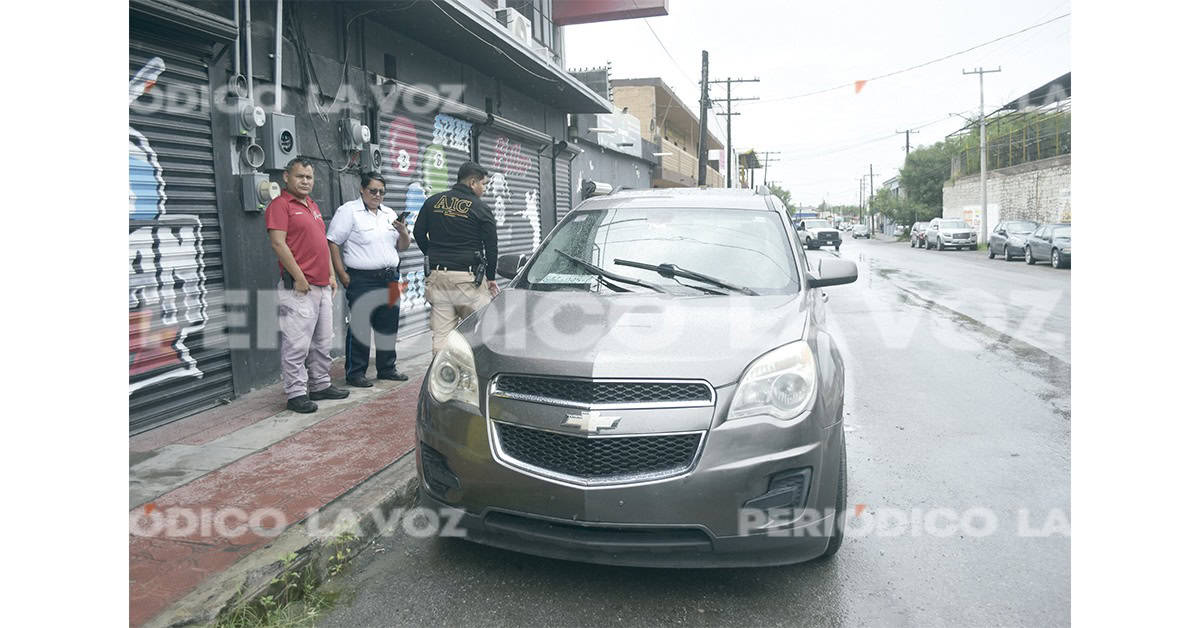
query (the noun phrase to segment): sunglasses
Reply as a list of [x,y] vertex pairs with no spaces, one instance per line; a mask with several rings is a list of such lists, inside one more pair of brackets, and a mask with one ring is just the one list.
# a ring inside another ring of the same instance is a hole
[[369,194],[373,196],[383,196],[387,190],[383,188],[367,188],[366,191]]

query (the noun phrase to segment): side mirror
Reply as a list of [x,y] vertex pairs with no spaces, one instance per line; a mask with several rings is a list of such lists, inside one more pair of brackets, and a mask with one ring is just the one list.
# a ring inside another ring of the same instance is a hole
[[510,280],[514,278],[527,261],[525,254],[510,253],[501,255],[497,259],[497,274]]
[[808,281],[810,287],[822,287],[852,283],[856,281],[858,276],[857,266],[854,262],[847,260],[822,257],[818,263],[818,278],[809,274]]

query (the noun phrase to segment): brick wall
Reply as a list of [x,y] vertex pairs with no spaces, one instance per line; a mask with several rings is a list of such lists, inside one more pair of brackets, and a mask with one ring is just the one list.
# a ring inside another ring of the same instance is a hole
[[[1070,154],[988,172],[988,189],[989,229],[1001,220],[1025,219],[1043,222],[1071,222],[1071,163]],[[972,225],[979,226],[980,195],[979,174],[960,178],[943,186],[943,218],[965,218]]]

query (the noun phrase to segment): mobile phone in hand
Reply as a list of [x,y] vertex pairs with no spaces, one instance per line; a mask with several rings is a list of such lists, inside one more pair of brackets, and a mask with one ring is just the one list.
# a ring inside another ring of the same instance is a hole
[[403,224],[406,224],[407,216],[411,212],[407,211],[400,212],[396,221]]

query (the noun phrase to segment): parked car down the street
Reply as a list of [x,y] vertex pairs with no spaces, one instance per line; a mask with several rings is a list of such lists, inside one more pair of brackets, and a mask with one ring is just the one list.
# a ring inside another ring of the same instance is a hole
[[864,238],[869,238],[870,236],[869,231],[866,225],[857,224],[853,226],[852,233],[852,238],[857,239],[861,237]]
[[[687,566],[761,566],[799,562],[837,553],[846,506],[846,461],[843,428],[843,361],[834,338],[824,326],[824,287],[856,281],[858,269],[852,261],[821,255],[810,272],[800,240],[778,198],[741,190],[654,189],[589,198],[565,216],[527,261],[518,253],[499,256],[498,273],[513,280],[493,302],[461,324],[435,358],[423,383],[418,408],[418,472],[423,503],[434,509],[455,514],[469,541],[555,558],[620,565]],[[529,324],[528,312],[543,312],[553,328],[544,332]],[[694,237],[698,233],[721,233],[719,242]],[[573,341],[585,344],[578,351],[563,348]],[[739,339],[723,341],[736,326]]]
[[905,235],[905,231],[906,227],[902,225],[896,225],[893,230],[893,235],[897,237],[902,237]]
[[1025,259],[1027,263],[1032,265],[1039,261],[1049,261],[1054,268],[1068,268],[1071,263],[1071,223],[1055,223],[1041,226],[1025,239]]
[[1008,220],[1000,222],[989,236],[988,249],[988,259],[993,259],[1000,254],[1006,262],[1023,256],[1026,237],[1039,227],[1037,222],[1025,220]]
[[930,223],[926,232],[927,250],[931,250],[935,248],[940,251],[949,248],[961,249],[966,248],[977,248],[977,234],[961,219],[934,218]]
[[929,222],[925,221],[915,222],[910,232],[910,247],[923,248],[926,244],[926,232]]

